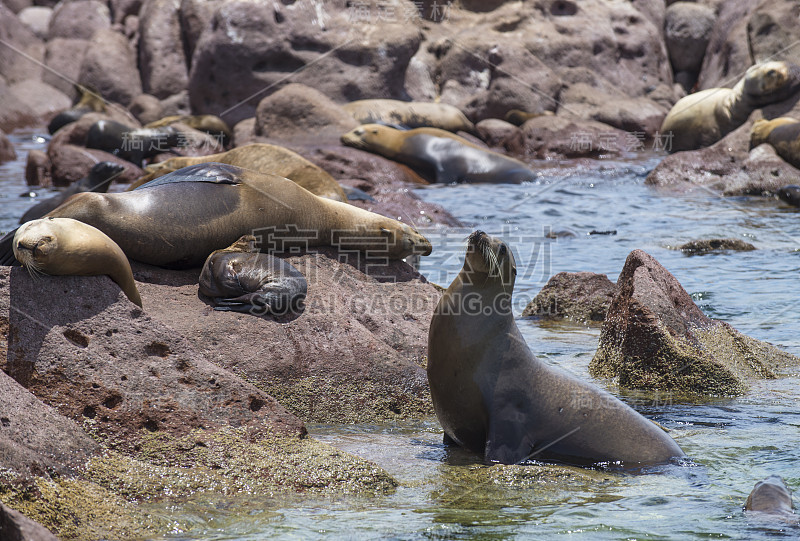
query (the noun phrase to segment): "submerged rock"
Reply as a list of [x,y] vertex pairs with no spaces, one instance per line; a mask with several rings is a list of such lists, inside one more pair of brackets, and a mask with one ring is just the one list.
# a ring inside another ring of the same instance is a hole
[[588,368],[594,377],[617,378],[621,387],[685,391],[713,395],[732,395],[744,393],[748,387],[748,380],[754,378],[770,379],[776,377],[782,369],[799,364],[800,359],[769,344],[743,335],[728,324],[705,316],[674,277],[651,256],[641,250],[634,250],[628,257],[618,280],[619,292],[612,303],[602,328],[598,349]]
[[542,289],[523,311],[522,316],[533,316],[569,319],[580,323],[600,322],[604,320],[609,307],[618,290],[616,285],[608,279],[606,275],[587,272],[580,272],[574,273],[562,272],[551,277]]
[[718,251],[749,251],[756,250],[756,247],[749,243],[740,239],[725,238],[723,239],[706,239],[687,242],[678,247],[678,249],[691,255],[702,254]]

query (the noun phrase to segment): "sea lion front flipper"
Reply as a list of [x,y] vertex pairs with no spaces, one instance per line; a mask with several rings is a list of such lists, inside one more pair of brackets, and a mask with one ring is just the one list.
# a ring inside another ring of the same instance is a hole
[[152,180],[136,188],[134,191],[169,184],[185,182],[205,182],[217,184],[226,184],[237,185],[242,183],[240,177],[244,170],[236,166],[214,162],[209,162],[200,164],[192,165],[177,170],[165,175]]
[[497,404],[488,406],[489,414],[486,445],[484,454],[487,461],[505,464],[517,464],[532,458],[535,443],[529,436],[527,426],[529,416],[514,405],[513,400],[509,400],[503,405]]
[[15,257],[13,251],[13,240],[18,228],[17,228],[10,231],[0,239],[0,266],[22,266]]

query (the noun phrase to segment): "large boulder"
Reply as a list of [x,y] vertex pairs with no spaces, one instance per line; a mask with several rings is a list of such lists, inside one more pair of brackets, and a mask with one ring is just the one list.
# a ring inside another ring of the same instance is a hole
[[598,323],[604,320],[609,307],[618,290],[617,286],[605,275],[588,272],[580,272],[574,273],[562,272],[551,277],[542,289],[523,311],[522,316],[532,316],[556,319],[567,319],[581,323]]
[[746,391],[750,380],[774,378],[789,367],[800,363],[800,359],[773,346],[741,334],[727,323],[706,317],[675,278],[650,255],[641,250],[634,250],[628,257],[617,282],[619,290],[610,307],[603,324],[598,349],[588,368],[594,377],[615,378],[622,387],[682,391],[712,395],[736,395]]
[[594,158],[606,155],[616,155],[629,150],[636,150],[641,143],[634,135],[602,123],[590,120],[570,119],[560,116],[540,116],[527,121],[502,144],[510,152],[524,159],[585,158]]
[[90,40],[78,39],[55,38],[47,42],[45,57],[45,64],[47,68],[43,73],[42,81],[61,91],[73,99],[78,98],[78,93],[73,82],[78,80],[83,60],[90,43]]
[[716,19],[715,11],[707,6],[692,2],[677,2],[667,7],[665,22],[665,38],[670,60],[675,76],[683,85],[686,91],[690,91],[696,81]]
[[58,541],[58,538],[43,526],[28,518],[16,511],[0,503],[0,536],[7,541]]
[[59,2],[53,13],[50,23],[48,39],[62,38],[91,40],[97,30],[111,28],[111,18],[108,6],[104,3],[97,0],[77,0],[68,2]]
[[143,91],[161,99],[177,94],[185,89],[188,83],[187,64],[182,40],[179,14],[180,0],[147,0],[142,8],[139,20],[139,65]]
[[120,183],[130,183],[142,176],[144,171],[132,163],[107,152],[95,149],[89,149],[71,144],[51,144],[48,148],[47,155],[51,163],[50,175],[52,184],[58,187],[65,187],[85,177],[93,166],[100,161],[109,161],[121,165],[124,169],[116,180]]
[[23,103],[43,122],[47,122],[57,113],[71,106],[72,100],[66,94],[44,82],[36,80],[26,80],[14,84],[10,86],[11,92]]
[[751,0],[728,0],[721,4],[714,27],[710,36],[697,84],[699,90],[717,87],[732,87],[743,75],[748,67],[754,63],[750,50],[748,39],[747,25],[750,14],[759,6],[759,2],[755,2]]
[[107,100],[119,103],[127,107],[134,98],[142,93],[142,88],[135,55],[133,49],[125,36],[113,30],[105,29],[96,31],[91,40],[80,68],[79,83],[92,87]]
[[373,97],[404,98],[403,83],[407,65],[422,41],[417,26],[394,22],[379,24],[351,20],[351,12],[342,2],[321,4],[307,0],[288,3],[255,3],[245,0],[233,0],[220,5],[196,46],[192,58],[189,89],[193,112],[219,115],[232,125],[243,119],[253,116],[259,100],[278,89],[290,75],[292,81],[313,86],[336,101],[344,102]]
[[800,35],[800,4],[794,0],[763,0],[751,14],[747,22],[747,35],[754,64],[770,60],[783,60],[800,65],[800,48],[796,44],[797,40]]
[[0,77],[0,130],[7,132],[11,132],[20,127],[35,125],[40,121],[34,111],[18,97]]
[[211,22],[217,9],[225,0],[181,0],[179,12],[182,36],[184,41],[184,49],[186,57],[187,65],[191,66],[194,52],[198,41],[207,28],[211,27]]
[[29,79],[39,79],[42,74],[41,62],[44,56],[44,44],[29,27],[22,22],[4,3],[0,2],[0,77],[10,84]]
[[50,21],[53,13],[53,9],[49,7],[37,6],[32,6],[24,9],[17,14],[21,22],[30,28],[39,39],[46,40],[48,37]]

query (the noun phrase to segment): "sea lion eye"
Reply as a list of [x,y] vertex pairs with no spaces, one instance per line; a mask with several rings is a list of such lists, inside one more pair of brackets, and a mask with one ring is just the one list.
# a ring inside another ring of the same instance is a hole
[[371,130],[373,135],[377,135],[378,134],[378,130],[379,129],[375,128]]

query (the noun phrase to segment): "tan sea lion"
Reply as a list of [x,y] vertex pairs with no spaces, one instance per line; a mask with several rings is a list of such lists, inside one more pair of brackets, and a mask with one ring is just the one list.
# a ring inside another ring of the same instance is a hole
[[504,183],[517,183],[536,180],[536,173],[521,161],[480,147],[450,132],[434,128],[418,128],[405,131],[377,124],[365,124],[340,137],[343,144],[379,154],[390,159],[409,165],[425,177],[439,183],[468,182]]
[[763,518],[774,518],[785,522],[798,523],[798,518],[794,511],[791,492],[782,477],[773,475],[757,483],[749,495],[745,505],[745,511],[757,513]]
[[800,120],[788,117],[781,117],[771,120],[762,119],[755,122],[751,131],[750,145],[751,149],[761,144],[766,143],[770,144],[778,155],[785,161],[796,168],[800,168]]
[[389,99],[366,99],[352,102],[344,105],[344,109],[362,124],[394,124],[410,128],[427,127],[436,128],[452,132],[463,131],[470,133],[474,133],[474,126],[459,109],[451,105],[426,102],[406,102]]
[[245,312],[255,315],[263,315],[267,313],[278,315],[302,312],[302,305],[307,293],[307,281],[295,267],[281,259],[270,254],[260,252],[256,245],[258,239],[252,235],[244,235],[228,248],[214,251],[207,259],[199,278],[199,292],[210,299],[215,310]]
[[675,441],[656,425],[607,392],[540,361],[533,355],[516,325],[512,312],[512,293],[516,275],[516,265],[510,248],[500,240],[477,230],[470,236],[463,268],[440,300],[430,323],[427,372],[435,413],[449,440],[485,456],[487,461],[514,464],[531,459],[546,459],[575,464],[620,463],[626,467],[665,463],[684,454]]
[[219,141],[222,145],[226,145],[232,140],[233,134],[229,126],[220,117],[213,115],[171,115],[145,125],[144,128],[152,129],[161,128],[178,123],[186,125],[194,129],[205,132],[215,137],[219,137]]
[[235,148],[227,152],[199,157],[178,157],[147,166],[147,174],[136,181],[127,189],[130,191],[154,179],[186,166],[211,162],[224,163],[260,172],[268,173],[288,178],[316,195],[337,201],[345,202],[347,198],[341,186],[326,172],[295,152],[279,146],[258,143]]
[[100,230],[79,221],[67,218],[45,218],[27,222],[18,228],[13,238],[13,253],[17,260],[33,274],[90,276],[95,275],[107,275],[118,284],[127,297],[141,308],[142,301],[134,281],[129,261],[118,245]]
[[697,92],[684,97],[673,106],[663,121],[660,132],[662,137],[671,136],[671,151],[692,150],[711,145],[744,123],[755,109],[788,98],[800,89],[800,67],[784,62],[773,61],[751,66],[740,81],[732,88],[713,88]]
[[[218,163],[207,163],[184,168],[159,178],[130,192],[100,194],[89,192],[74,195],[47,216],[73,218],[98,228],[115,241],[129,258],[148,264],[173,268],[200,267],[211,252],[228,246],[242,236],[261,229],[275,229],[289,232],[281,239],[285,247],[335,246],[344,250],[356,250],[376,258],[401,259],[413,254],[428,255],[431,251],[431,243],[412,228],[398,221],[346,204],[318,197],[285,178]],[[0,264],[7,265],[14,261],[5,236],[0,242]]]

